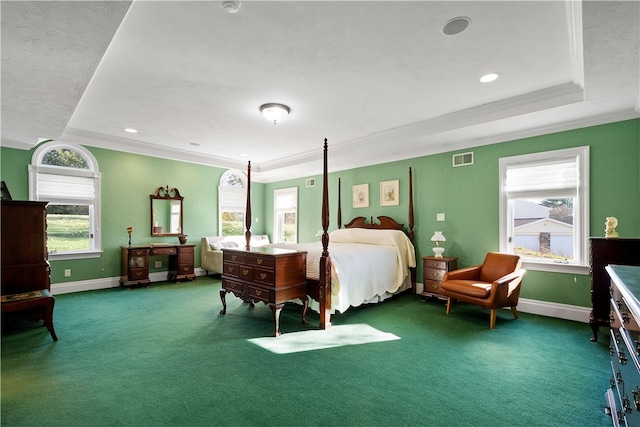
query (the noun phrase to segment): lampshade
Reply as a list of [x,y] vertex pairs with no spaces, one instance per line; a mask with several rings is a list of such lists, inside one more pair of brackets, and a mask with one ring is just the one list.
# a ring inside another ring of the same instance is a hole
[[437,245],[442,242],[445,242],[446,240],[445,236],[442,233],[442,231],[435,231],[433,236],[431,237],[431,241],[436,242]]
[[264,116],[275,124],[280,121],[287,117],[291,109],[286,105],[274,103],[269,103],[261,106],[260,110]]

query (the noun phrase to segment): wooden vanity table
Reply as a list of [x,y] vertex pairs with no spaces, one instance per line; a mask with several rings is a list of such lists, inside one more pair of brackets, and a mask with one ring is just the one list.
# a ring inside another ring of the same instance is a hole
[[173,280],[177,282],[184,280],[193,280],[197,277],[194,272],[194,251],[195,245],[167,245],[158,244],[154,245],[143,245],[121,246],[121,273],[120,284],[127,288],[138,286],[147,286],[150,284],[149,273],[149,258],[152,256],[168,256],[169,262],[168,280]]

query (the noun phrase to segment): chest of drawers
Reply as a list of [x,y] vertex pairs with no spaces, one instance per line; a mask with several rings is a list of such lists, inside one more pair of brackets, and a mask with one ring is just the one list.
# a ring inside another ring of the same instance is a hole
[[610,357],[611,370],[610,389],[605,393],[607,411],[612,417],[613,425],[634,426],[640,426],[640,304],[637,298],[640,293],[640,267],[608,265],[605,269],[611,281],[610,318]]
[[220,312],[221,316],[227,313],[226,294],[230,292],[253,307],[255,302],[262,302],[268,305],[272,311],[274,322],[274,336],[280,336],[279,317],[285,302],[299,298],[303,303],[302,323],[307,325],[306,314],[308,306],[306,274],[306,252],[276,248],[257,247],[249,250],[235,249],[223,249],[223,262],[222,285],[220,292],[223,308]]
[[423,299],[427,297],[441,297],[440,285],[446,273],[453,270],[457,269],[457,258],[451,257],[447,257],[437,258],[433,256],[423,256],[423,281],[424,287],[421,296]]

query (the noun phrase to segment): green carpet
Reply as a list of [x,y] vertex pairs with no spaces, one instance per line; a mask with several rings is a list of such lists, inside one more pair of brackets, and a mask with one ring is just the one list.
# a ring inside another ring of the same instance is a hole
[[[604,426],[612,424],[604,412],[604,393],[608,387],[610,372],[606,334],[601,334],[600,343],[590,343],[591,329],[585,324],[525,314],[515,321],[509,311],[499,312],[496,329],[489,330],[489,312],[470,305],[457,305],[448,317],[443,303],[422,303],[416,295],[405,295],[384,303],[352,310],[333,317],[334,325],[361,325],[400,338],[363,343],[346,339],[331,347],[279,354],[266,349],[249,340],[269,337],[273,329],[271,310],[261,302],[252,309],[230,294],[226,316],[220,316],[219,280],[201,277],[194,282],[175,284],[163,283],[135,290],[113,289],[56,296],[54,322],[59,341],[54,343],[45,328],[30,323],[9,329],[7,324],[2,339],[1,424],[8,426],[268,426],[273,425],[296,426]],[[308,327],[300,323],[300,306],[288,303],[282,311],[281,327],[283,334],[317,330],[318,315],[310,312]]]

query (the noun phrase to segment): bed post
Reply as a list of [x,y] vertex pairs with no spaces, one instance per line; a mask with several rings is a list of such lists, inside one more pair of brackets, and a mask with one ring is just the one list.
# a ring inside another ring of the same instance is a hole
[[324,139],[323,172],[323,192],[321,220],[323,229],[322,240],[323,251],[320,259],[319,272],[319,303],[320,329],[329,329],[331,326],[330,318],[331,310],[331,262],[328,251],[329,237],[328,231],[329,223],[328,177],[327,158],[328,149],[327,138]]
[[338,181],[338,200],[337,221],[337,228],[340,229],[342,228],[342,223],[341,202],[341,178],[339,178]]
[[[409,231],[408,235],[412,243],[414,243],[414,216],[413,195],[412,174],[412,170],[410,166],[409,169],[409,223]],[[415,293],[416,281],[416,267],[410,269],[411,274],[412,288],[413,293]]]
[[249,250],[250,248],[251,231],[250,231],[252,219],[251,216],[251,163],[249,160],[247,168],[247,187],[246,204],[245,223],[246,229],[245,234],[246,246],[246,250]]

